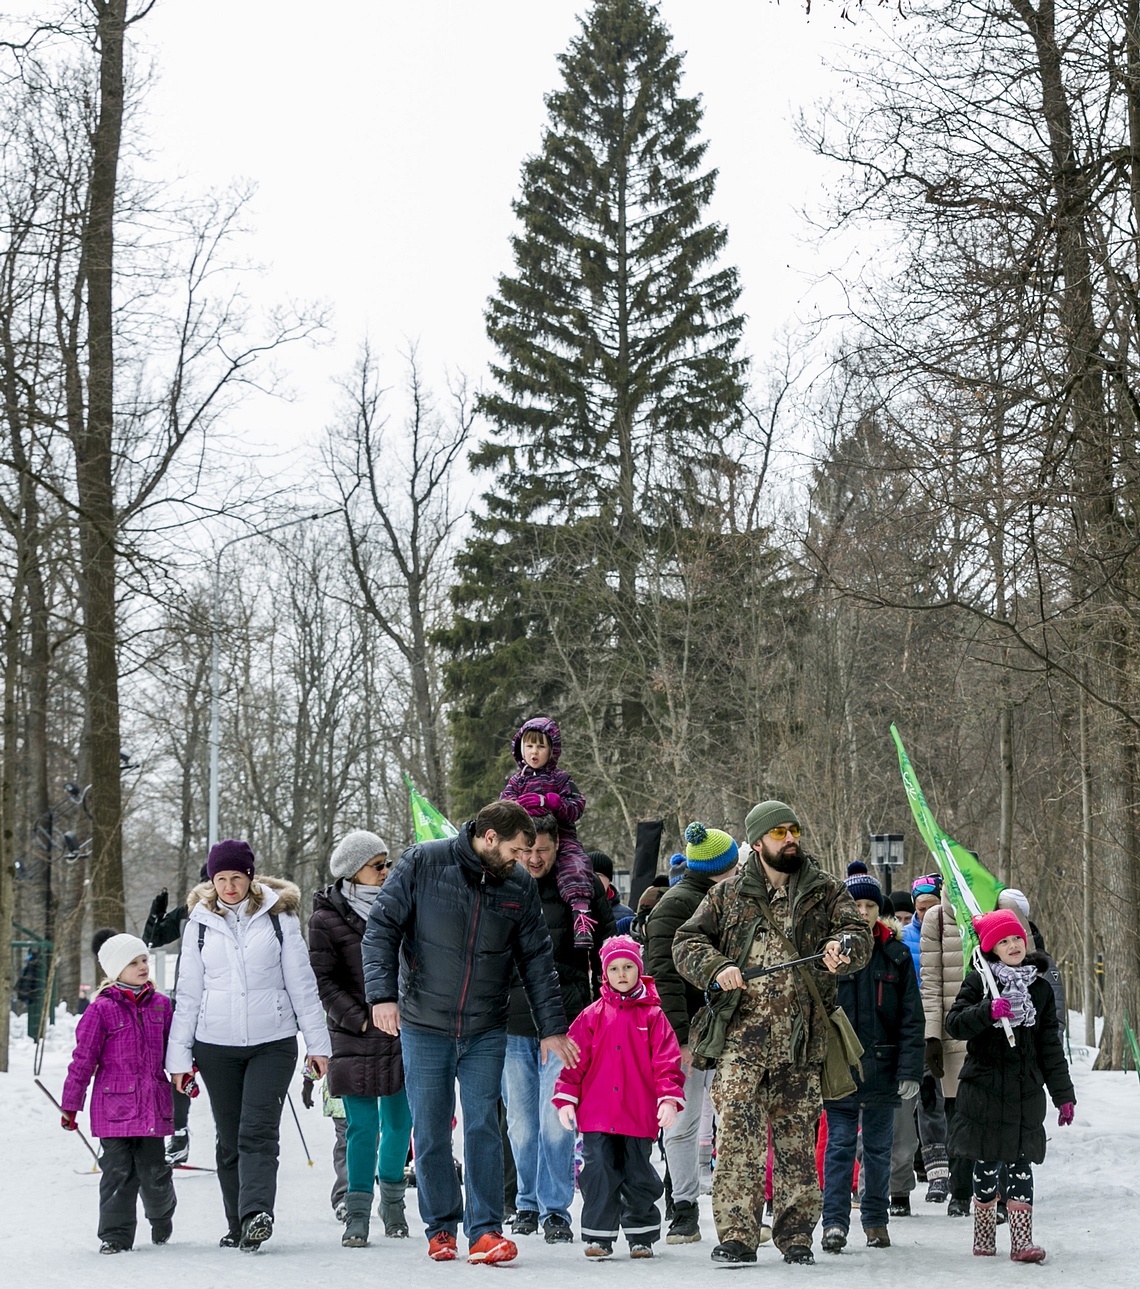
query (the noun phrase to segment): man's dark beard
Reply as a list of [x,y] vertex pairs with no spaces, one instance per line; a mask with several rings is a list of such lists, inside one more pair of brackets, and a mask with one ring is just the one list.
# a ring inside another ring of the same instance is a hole
[[802,867],[804,856],[798,845],[792,849],[784,848],[775,857],[765,857],[765,861],[769,867],[776,871],[790,874],[798,871]]
[[496,842],[493,847],[487,847],[480,856],[480,861],[484,869],[494,877],[507,877],[514,868],[515,863],[514,859],[503,859],[500,842]]

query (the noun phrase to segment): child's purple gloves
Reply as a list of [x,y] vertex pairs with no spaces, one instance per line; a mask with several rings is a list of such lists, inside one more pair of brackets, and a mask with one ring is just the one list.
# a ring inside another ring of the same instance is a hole
[[1061,1126],[1068,1126],[1072,1124],[1074,1118],[1075,1108],[1074,1103],[1068,1102],[1062,1104],[1059,1108],[1058,1124]]
[[562,799],[559,793],[553,792],[549,792],[545,794],[545,804],[552,812],[556,812],[560,810],[562,806]]
[[991,1019],[995,1021],[1003,1019],[1008,1019],[1012,1017],[1012,1008],[1009,1000],[1003,997],[1000,997],[993,1000],[990,1007]]
[[545,809],[543,795],[536,793],[526,793],[520,795],[517,799],[517,803],[530,814],[535,814],[541,812]]

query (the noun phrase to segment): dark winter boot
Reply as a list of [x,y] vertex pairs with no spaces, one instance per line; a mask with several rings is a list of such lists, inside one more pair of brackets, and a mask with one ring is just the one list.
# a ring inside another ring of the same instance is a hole
[[973,1206],[974,1223],[973,1240],[973,1255],[991,1257],[996,1255],[996,1198],[985,1203],[975,1198]]
[[937,1203],[944,1203],[949,1199],[950,1185],[950,1174],[947,1150],[945,1144],[939,1143],[922,1147],[928,1188],[925,1198],[926,1202]]
[[680,1244],[697,1242],[701,1240],[698,1205],[694,1202],[676,1201],[674,1205],[673,1218],[666,1236],[666,1244]]
[[1011,1260],[1020,1262],[1035,1263],[1044,1262],[1046,1255],[1045,1250],[1032,1242],[1032,1205],[1009,1200],[1007,1207],[1011,1244]]
[[384,1233],[387,1238],[407,1238],[409,1234],[404,1205],[406,1188],[404,1182],[390,1183],[381,1181],[378,1211],[384,1226]]
[[343,1247],[352,1248],[366,1247],[368,1243],[372,1197],[372,1192],[349,1192],[345,1195],[346,1213],[346,1222],[341,1242]]

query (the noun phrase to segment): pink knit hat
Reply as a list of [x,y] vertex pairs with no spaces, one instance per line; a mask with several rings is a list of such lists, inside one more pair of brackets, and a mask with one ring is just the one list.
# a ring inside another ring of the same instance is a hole
[[626,958],[635,962],[640,976],[643,970],[643,965],[641,947],[636,940],[627,935],[618,935],[607,939],[603,944],[600,951],[600,956],[603,970],[607,967],[610,961],[616,958]]
[[1026,933],[1016,914],[1008,910],[998,910],[972,919],[983,952],[990,952],[999,941],[1010,936],[1016,936],[1026,942]]

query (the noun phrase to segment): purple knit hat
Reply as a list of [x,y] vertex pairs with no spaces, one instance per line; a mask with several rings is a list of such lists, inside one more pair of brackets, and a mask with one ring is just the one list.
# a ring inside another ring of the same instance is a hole
[[218,842],[210,849],[206,866],[208,880],[212,880],[218,872],[239,872],[252,880],[255,870],[255,857],[249,843],[243,840],[227,839]]
[[640,974],[643,970],[642,950],[638,942],[628,935],[618,935],[609,938],[601,945],[600,956],[603,969],[607,966],[612,959],[622,957],[634,961]]

